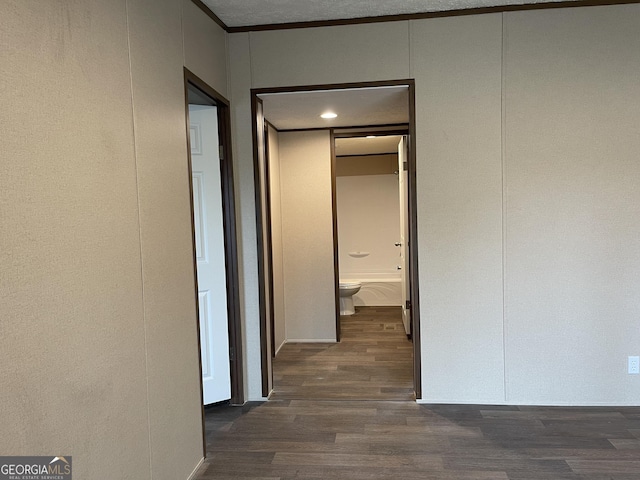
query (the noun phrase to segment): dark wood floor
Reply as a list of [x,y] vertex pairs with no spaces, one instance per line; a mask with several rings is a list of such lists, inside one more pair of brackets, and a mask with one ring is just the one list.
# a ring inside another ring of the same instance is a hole
[[412,343],[408,340],[403,327],[400,307],[360,307],[353,316],[341,316],[341,342],[328,344],[306,343],[284,344],[273,363],[274,377],[274,389],[270,399],[336,399],[369,400],[414,400],[413,383]]
[[[345,364],[340,363],[337,346],[326,345],[327,350],[313,351],[317,365],[338,365],[314,373],[310,364],[302,360],[300,373],[295,371],[293,357],[303,356],[303,349],[287,351],[291,361],[279,361],[277,369],[282,385],[275,398],[267,402],[250,403],[242,407],[217,406],[206,410],[206,433],[208,457],[197,478],[201,480],[265,480],[320,479],[469,480],[633,480],[640,480],[640,408],[565,408],[470,405],[419,405],[406,397],[406,392],[376,390],[365,385],[374,382],[377,374],[352,357]],[[368,332],[356,333],[357,325],[366,315],[348,322],[355,331],[344,335],[360,336],[363,345]],[[359,354],[376,358],[378,345],[360,346]],[[369,400],[344,397],[344,390],[360,396],[373,395]],[[350,377],[359,388],[351,388],[345,382]],[[382,398],[391,393],[398,395],[398,400]],[[371,321],[375,329],[384,330],[381,324]],[[325,379],[324,386],[313,385]],[[354,339],[354,349],[360,343]]]

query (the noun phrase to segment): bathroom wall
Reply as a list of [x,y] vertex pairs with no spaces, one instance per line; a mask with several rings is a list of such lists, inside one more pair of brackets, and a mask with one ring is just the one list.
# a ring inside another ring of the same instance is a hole
[[[393,173],[378,174],[380,167],[384,165],[386,171],[398,171],[397,155],[390,155],[390,159],[375,157],[348,157],[346,166],[339,165],[346,159],[337,158],[337,170],[348,171],[350,175],[336,177],[337,200],[339,267],[340,279],[358,279],[362,285],[359,292],[353,296],[354,306],[398,306],[402,304],[401,291],[401,273],[397,268],[400,263],[400,249],[394,244],[400,240],[400,214],[398,176]],[[372,159],[383,160],[369,163]]]
[[283,132],[279,134],[280,182],[282,238],[282,256],[284,287],[284,307],[286,322],[286,336],[288,341],[335,341],[335,299],[331,173],[331,157],[330,138],[328,129],[302,132]]
[[[340,278],[350,278],[359,279],[361,274],[400,277],[396,268],[399,263],[399,248],[393,244],[400,240],[398,176],[392,174],[375,175],[341,176],[336,178],[339,258],[339,266]],[[365,252],[369,254],[363,257],[349,255],[356,252]]]
[[338,157],[335,167],[336,167],[336,177],[367,175],[375,175],[392,174],[398,170],[398,154],[381,154],[379,155],[368,155],[342,156]]

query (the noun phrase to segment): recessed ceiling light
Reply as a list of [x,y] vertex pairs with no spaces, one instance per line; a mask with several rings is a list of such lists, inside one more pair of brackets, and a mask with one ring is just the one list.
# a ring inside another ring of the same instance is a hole
[[372,139],[377,137],[374,135],[369,135],[365,137],[368,139]]
[[333,112],[326,112],[322,114],[321,113],[321,118],[326,119],[332,119],[337,117],[337,114]]

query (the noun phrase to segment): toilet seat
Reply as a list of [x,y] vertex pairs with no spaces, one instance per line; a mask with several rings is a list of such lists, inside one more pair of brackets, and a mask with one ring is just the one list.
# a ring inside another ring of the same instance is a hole
[[339,287],[342,288],[350,288],[359,287],[361,286],[361,282],[354,280],[341,280],[339,283]]

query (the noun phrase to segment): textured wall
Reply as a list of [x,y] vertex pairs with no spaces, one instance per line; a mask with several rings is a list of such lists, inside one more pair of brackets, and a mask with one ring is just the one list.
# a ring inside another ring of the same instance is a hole
[[196,5],[190,0],[181,0],[183,5],[183,35],[184,65],[219,93],[228,99],[230,94],[228,90],[227,67],[227,36],[224,30],[220,27]]
[[425,398],[433,401],[504,402],[502,287],[502,186],[501,153],[501,14],[483,16],[446,18],[412,23],[412,67],[416,82],[416,93],[418,221],[422,331],[422,367]]
[[2,216],[0,314],[2,321],[0,376],[3,432],[0,451],[26,455],[64,453],[72,455],[78,478],[103,478],[105,470],[115,477],[150,478],[145,344],[136,178],[133,138],[125,2],[85,2],[72,7],[60,2],[13,2],[2,3],[3,27],[1,57],[3,72],[0,123],[3,132],[0,201]]
[[231,111],[236,203],[236,211],[239,218],[237,228],[239,243],[239,257],[241,308],[245,353],[245,391],[249,400],[262,399],[261,353],[256,228],[256,216],[254,182],[254,169],[250,89],[251,85],[250,45],[248,34],[229,35],[229,73],[232,80],[229,84],[230,98],[232,105]]
[[640,377],[627,375],[627,356],[640,353],[640,274],[640,160],[640,148],[638,99],[640,94],[640,4],[610,8],[576,9],[505,15],[505,98],[506,324],[507,400],[518,403],[637,404],[640,397]]
[[329,132],[325,130],[305,132],[284,132],[279,135],[283,265],[285,311],[287,340],[335,341],[335,291],[333,261],[333,242],[331,188],[331,161]]
[[[239,159],[247,181],[251,167],[249,103],[249,88],[391,79],[413,77],[416,81],[417,172],[424,400],[429,401],[503,403],[638,403],[637,378],[626,376],[626,355],[638,355],[638,277],[633,267],[638,261],[637,177],[638,115],[633,99],[638,98],[638,50],[639,5],[625,5],[486,15],[416,21],[231,35],[231,59],[236,113],[235,142],[247,151]],[[241,186],[245,212],[251,212],[252,184],[243,181]],[[257,319],[247,307],[248,328],[257,327]],[[244,286],[251,286],[257,277],[247,275]],[[247,306],[255,305],[254,294],[247,296]]]
[[[198,450],[201,420],[197,414],[201,401],[198,383],[198,345],[194,322],[196,306],[193,300],[193,268],[187,156],[184,127],[183,77],[180,67],[182,60],[180,12],[181,4],[172,0],[157,2],[146,0],[130,1],[129,14],[138,190],[140,210],[140,237],[142,252],[150,427],[150,440],[152,451],[151,470],[154,478],[180,478],[203,457]],[[160,50],[156,43],[158,38],[164,39],[168,44]]]
[[329,27],[260,32],[250,33],[251,49],[251,78],[253,87],[271,87],[279,85],[302,85],[361,81],[365,79],[390,79],[407,78],[409,74],[408,24],[404,22],[392,22],[341,27]]
[[[187,478],[202,458],[201,424],[184,104],[182,31],[197,29],[189,16],[182,25],[183,0],[108,2],[4,2],[0,8],[3,28],[0,60],[2,67],[0,125],[3,132],[0,201],[1,222],[0,239],[0,315],[2,322],[0,375],[3,430],[0,451],[14,454],[54,454],[62,452],[73,456],[75,477],[87,479],[118,478],[155,479]],[[203,56],[225,58],[225,42],[199,46]],[[218,89],[226,89],[226,61],[217,64]],[[188,63],[195,73],[207,79],[208,73]],[[220,29],[203,14],[212,30]]]

